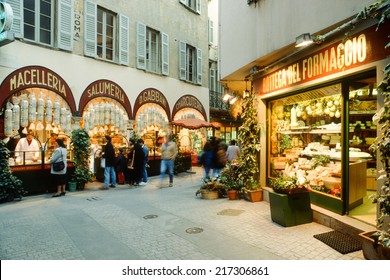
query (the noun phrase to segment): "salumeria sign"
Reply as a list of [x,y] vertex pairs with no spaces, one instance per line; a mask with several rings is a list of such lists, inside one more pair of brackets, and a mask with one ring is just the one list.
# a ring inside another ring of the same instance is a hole
[[[292,64],[271,73],[263,77],[257,81],[261,81],[260,94],[265,94],[326,76],[332,74],[336,73],[374,61],[377,59],[386,57],[384,51],[384,45],[379,39],[374,42],[374,39],[379,38],[381,32],[375,32],[375,29],[354,36],[342,42],[331,45],[300,60]],[[371,51],[375,43],[375,52]]]

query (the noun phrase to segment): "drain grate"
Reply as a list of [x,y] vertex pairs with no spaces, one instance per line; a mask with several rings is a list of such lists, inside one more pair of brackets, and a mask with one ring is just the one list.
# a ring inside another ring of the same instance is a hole
[[158,217],[158,215],[150,214],[152,215],[147,215],[142,218],[146,219],[153,219]]
[[236,216],[237,216],[243,213],[244,211],[245,210],[235,209],[225,209],[217,213],[217,215]]
[[99,197],[91,197],[89,198],[85,199],[92,202],[93,201],[103,200]]
[[342,254],[345,254],[360,250],[362,249],[362,242],[346,234],[342,233],[338,231],[332,231],[330,232],[314,235],[314,237]]
[[202,228],[197,227],[194,227],[186,229],[186,233],[192,234],[196,234],[200,233],[204,231]]

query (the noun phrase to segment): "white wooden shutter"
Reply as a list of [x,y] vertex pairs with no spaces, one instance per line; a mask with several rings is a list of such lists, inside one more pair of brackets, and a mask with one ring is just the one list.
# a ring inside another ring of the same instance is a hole
[[168,34],[164,33],[161,33],[162,41],[162,49],[161,54],[162,52],[162,74],[165,75],[169,75],[169,38]]
[[200,14],[201,14],[201,0],[196,0],[196,12]]
[[11,6],[13,13],[13,21],[11,29],[14,33],[16,38],[23,38],[24,35],[23,30],[23,0],[8,0],[7,3]]
[[129,18],[123,15],[119,15],[119,63],[125,65],[129,65]]
[[215,69],[210,68],[209,73],[210,71],[209,76],[209,89],[212,91],[216,91],[215,84],[216,84],[215,81]]
[[202,50],[198,48],[196,49],[197,51],[197,78],[196,82],[201,85],[202,83]]
[[70,51],[73,49],[73,36],[72,36],[74,28],[74,22],[73,18],[74,13],[73,6],[73,0],[59,0],[58,5],[58,20],[57,18],[58,24],[58,39],[57,37],[58,44],[58,48]]
[[138,22],[137,23],[137,68],[145,70],[146,68],[146,25],[142,23]]
[[97,21],[96,17],[97,13],[97,5],[94,3],[87,1],[85,1],[84,10],[85,31],[84,38],[84,54],[87,56],[96,57],[97,49],[96,39],[97,35]]
[[179,0],[179,2],[187,6],[188,4],[188,0]]
[[209,29],[208,28],[209,36],[209,44],[212,45],[213,45],[214,41],[214,31],[213,22],[210,18],[208,21]]
[[179,41],[179,79],[182,80],[186,80],[186,43],[182,41]]

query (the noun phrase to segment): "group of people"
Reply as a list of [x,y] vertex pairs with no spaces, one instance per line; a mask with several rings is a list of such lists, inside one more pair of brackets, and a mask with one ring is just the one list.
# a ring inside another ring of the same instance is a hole
[[225,166],[228,161],[230,162],[239,158],[240,154],[240,150],[238,146],[236,146],[236,140],[231,140],[228,147],[225,142],[215,137],[211,137],[209,141],[206,142],[202,150],[198,156],[198,164],[203,166],[205,174],[205,178],[210,178],[210,171],[211,173],[211,177],[215,178],[220,175],[222,170]]
[[[111,141],[111,137],[107,135],[105,138],[107,142],[104,149],[103,158],[105,159],[104,180],[103,190],[116,187],[117,183],[122,184],[128,183],[131,186],[146,185],[148,182],[148,176],[147,169],[149,158],[149,150],[142,139],[135,140],[131,138],[130,143],[129,151],[126,156],[122,148],[119,149],[119,154],[115,156],[115,151]],[[177,145],[173,140],[173,136],[167,134],[165,141],[162,145],[162,154],[160,172],[161,186],[168,170],[169,180],[169,187],[173,187],[174,163],[175,159],[178,153]]]
[[149,150],[142,139],[135,140],[131,138],[130,143],[129,151],[127,155],[124,154],[124,149],[120,147],[118,155],[115,154],[115,150],[112,144],[110,135],[105,135],[106,143],[104,150],[103,157],[105,161],[104,174],[104,184],[102,188],[104,190],[117,187],[117,183],[122,184],[126,182],[130,185],[146,185],[148,181],[147,167],[149,156]]

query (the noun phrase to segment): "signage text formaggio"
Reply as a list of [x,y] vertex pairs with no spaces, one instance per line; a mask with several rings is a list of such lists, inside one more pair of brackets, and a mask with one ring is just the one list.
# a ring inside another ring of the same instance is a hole
[[262,78],[262,94],[267,93],[287,87],[313,79],[343,70],[349,67],[363,63],[367,57],[367,42],[365,34],[360,34],[360,35],[347,40],[336,45],[333,45],[303,59],[293,64],[272,73]]

